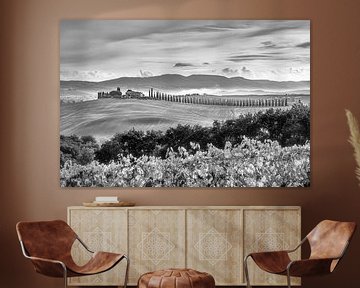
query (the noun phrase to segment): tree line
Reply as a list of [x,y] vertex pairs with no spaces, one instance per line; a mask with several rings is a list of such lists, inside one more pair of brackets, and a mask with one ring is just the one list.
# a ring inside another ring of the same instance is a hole
[[288,98],[286,97],[279,98],[259,99],[235,99],[213,98],[205,96],[197,95],[173,95],[157,91],[155,92],[151,89],[149,92],[149,98],[159,100],[165,101],[176,102],[186,104],[191,104],[214,105],[230,106],[247,107],[273,107],[288,106]]

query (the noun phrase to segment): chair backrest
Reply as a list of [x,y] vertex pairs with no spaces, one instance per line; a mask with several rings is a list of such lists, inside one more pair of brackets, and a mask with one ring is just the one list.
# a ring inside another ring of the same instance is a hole
[[[342,256],[346,249],[355,231],[356,227],[356,223],[352,222],[341,222],[328,220],[324,220],[317,225],[307,236],[310,245],[311,251],[310,258],[336,258]],[[337,261],[335,265],[332,269],[333,270],[337,263]]]
[[71,248],[77,236],[67,223],[61,220],[55,220],[53,221],[27,222],[21,222],[17,223],[16,228],[19,240],[23,243],[27,253],[31,256],[43,258],[60,260],[69,257],[71,250]]

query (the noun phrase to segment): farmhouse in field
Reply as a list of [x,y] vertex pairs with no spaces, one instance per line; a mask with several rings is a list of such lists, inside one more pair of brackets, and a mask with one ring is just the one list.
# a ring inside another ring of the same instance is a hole
[[98,99],[107,98],[122,98],[122,93],[119,86],[118,88],[117,86],[117,90],[112,91],[108,92],[98,92]]
[[98,99],[111,98],[121,99],[138,98],[142,98],[146,96],[141,92],[135,91],[129,89],[125,94],[122,94],[120,87],[117,87],[117,90],[115,90],[108,92],[98,92]]
[[126,98],[142,98],[146,96],[141,92],[135,91],[129,89],[129,91],[128,89],[125,95],[128,97]]

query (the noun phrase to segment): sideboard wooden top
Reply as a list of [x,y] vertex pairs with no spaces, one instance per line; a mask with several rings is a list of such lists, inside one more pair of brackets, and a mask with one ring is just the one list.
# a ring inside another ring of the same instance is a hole
[[229,210],[247,209],[245,210],[254,209],[271,209],[294,210],[301,210],[301,206],[143,206],[121,207],[96,207],[74,206],[69,206],[68,209],[132,209],[130,210],[137,209],[141,210],[148,209],[150,210],[153,209],[161,210],[159,209],[170,210],[183,210],[192,209],[196,210],[209,209],[216,210],[214,209]]

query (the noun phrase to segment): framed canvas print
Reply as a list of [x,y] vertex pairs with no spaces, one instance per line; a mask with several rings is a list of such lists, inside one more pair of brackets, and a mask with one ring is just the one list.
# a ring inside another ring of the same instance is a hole
[[305,187],[310,185],[310,21],[303,20],[65,20],[60,23],[60,183],[61,187]]

